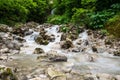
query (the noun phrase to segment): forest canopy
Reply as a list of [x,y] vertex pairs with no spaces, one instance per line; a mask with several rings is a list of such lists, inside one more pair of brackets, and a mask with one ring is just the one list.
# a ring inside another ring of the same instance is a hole
[[[95,29],[100,29],[108,27],[115,22],[116,22],[117,25],[119,20],[116,16],[120,17],[120,0],[0,0],[0,23],[4,24],[13,25],[17,23],[23,23],[31,21],[34,21],[40,23],[44,23],[46,22],[54,24],[66,24],[71,23],[76,25],[85,26],[88,28]],[[110,29],[114,28],[112,27],[113,28],[108,28]]]

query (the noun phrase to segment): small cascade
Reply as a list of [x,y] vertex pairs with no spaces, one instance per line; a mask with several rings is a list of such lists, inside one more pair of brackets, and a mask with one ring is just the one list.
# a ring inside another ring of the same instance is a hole
[[[53,35],[55,38],[55,40],[51,42],[50,41],[48,45],[42,45],[38,44],[35,42],[35,38],[41,33],[38,32],[33,30],[33,33],[30,35],[24,37],[24,38],[26,41],[25,43],[24,41],[24,46],[21,48],[20,55],[16,56],[17,57],[23,57],[19,59],[19,58],[15,61],[8,63],[8,65],[10,65],[14,63],[17,63],[17,67],[18,66],[24,65],[21,67],[26,67],[26,66],[33,70],[34,66],[36,69],[39,69],[38,64],[40,66],[42,66],[48,64],[55,64],[53,65],[58,67],[65,68],[71,68],[71,69],[81,73],[102,73],[115,74],[120,75],[120,58],[118,57],[116,57],[110,54],[107,53],[110,53],[106,50],[109,50],[105,47],[104,40],[100,39],[102,40],[95,39],[97,40],[95,41],[90,38],[90,35],[88,35],[87,30],[79,34],[78,39],[77,39],[73,41],[74,47],[72,48],[68,49],[61,49],[60,42],[62,41],[60,41],[62,33],[63,32],[59,32],[59,27],[61,26],[55,25],[54,26],[46,28],[45,27],[46,35]],[[36,58],[36,54],[33,54],[35,48],[42,48],[46,54],[48,51],[48,54],[51,50],[54,51],[55,51],[60,54],[63,54],[68,57],[66,58],[68,59],[67,62],[56,63],[42,62],[42,63],[37,61],[35,58]],[[76,48],[81,50],[77,52],[72,51],[73,48]],[[95,49],[93,51],[93,45]],[[100,50],[103,49],[103,51]],[[30,64],[33,63],[32,65]],[[97,48],[97,52],[96,50]],[[36,68],[37,66],[38,68]]]

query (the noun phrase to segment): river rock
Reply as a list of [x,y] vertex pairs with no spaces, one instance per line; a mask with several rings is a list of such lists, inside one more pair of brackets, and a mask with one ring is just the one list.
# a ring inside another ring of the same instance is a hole
[[13,39],[18,41],[21,42],[25,42],[25,39],[23,37],[17,36],[13,36]]
[[44,54],[40,54],[37,58],[38,60],[45,61],[58,62],[66,62],[67,61],[67,57],[66,56],[62,54],[58,54],[58,53],[54,51],[50,51]]
[[61,41],[67,40],[66,39],[68,35],[65,33],[64,32],[61,36]]
[[50,42],[47,40],[45,40],[40,36],[36,38],[35,41],[37,43],[42,45],[46,45]]
[[26,31],[24,34],[25,36],[30,35],[34,32],[32,31]]
[[108,39],[105,40],[105,45],[111,45],[112,44],[112,40]]
[[62,54],[58,54],[57,52],[53,51],[47,54],[50,61],[57,62],[64,62],[62,61],[66,62],[67,61],[67,57],[66,56]]
[[92,46],[93,53],[94,52],[98,52],[97,47],[96,46]]
[[8,28],[9,26],[2,24],[0,24],[0,32],[8,32],[9,31]]
[[23,27],[34,28],[35,28],[40,25],[38,24],[40,23],[37,23],[32,21],[30,22],[29,22],[23,25]]
[[46,78],[37,77],[33,78],[28,80],[49,80],[49,78]]
[[25,36],[25,32],[28,32],[29,30],[29,28],[23,28],[19,27],[21,28],[14,28],[12,32],[14,34],[15,34],[19,36],[23,36],[21,37]]
[[0,65],[0,80],[18,80],[18,79],[11,68],[10,68],[3,66]]
[[6,39],[5,44],[7,47],[7,48],[12,49],[16,50],[14,49],[19,50],[21,49],[19,48],[23,46],[22,43],[17,42],[19,41],[13,40],[15,41],[7,40]]
[[34,53],[35,54],[39,54],[44,53],[44,50],[40,48],[35,48]]
[[108,74],[104,73],[100,74],[101,73],[97,74],[96,75],[98,79],[99,77],[99,80],[116,80],[113,75]]
[[3,48],[5,49],[0,49],[0,53],[9,53],[9,49],[7,48]]
[[[64,73],[53,68],[48,68],[47,71],[48,75],[50,76],[51,80],[66,80],[66,75]],[[58,77],[62,77],[59,79],[54,79]]]
[[71,40],[69,39],[65,40],[67,41],[62,41],[60,44],[62,49],[67,49],[75,47],[74,46]]
[[120,51],[115,51],[113,52],[114,56],[120,56]]

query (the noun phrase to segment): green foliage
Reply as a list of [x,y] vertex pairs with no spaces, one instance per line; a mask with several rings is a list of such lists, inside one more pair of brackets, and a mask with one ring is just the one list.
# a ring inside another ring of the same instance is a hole
[[47,22],[54,24],[67,24],[65,23],[69,22],[69,20],[65,15],[59,16],[61,15],[54,15],[49,17]]
[[61,26],[60,28],[60,32],[61,31],[65,33],[69,31],[69,27],[67,26]]
[[109,35],[109,33],[106,29],[102,29],[100,30],[102,35]]
[[114,35],[115,35],[115,36],[120,38],[120,13],[117,13],[117,14],[108,20],[106,24],[106,27],[109,32],[110,33]]
[[109,18],[115,14],[115,13],[108,10],[109,11],[105,10],[100,12],[95,13],[91,13],[89,14],[90,18],[90,20],[88,21],[90,21],[88,25],[89,28],[96,29],[104,28],[106,22]]
[[81,0],[81,4],[83,8],[88,9],[94,9],[95,7],[96,0]]
[[81,9],[74,9],[75,11],[74,15],[72,17],[71,21],[76,24],[83,26],[86,24],[88,24],[89,21],[87,20],[89,20],[88,17],[87,13],[91,11],[87,9],[79,8]]
[[0,16],[1,14],[0,19],[0,23],[13,24],[17,22],[21,22],[32,21],[43,22],[45,20],[48,13],[48,7],[46,1],[47,0],[0,0]]

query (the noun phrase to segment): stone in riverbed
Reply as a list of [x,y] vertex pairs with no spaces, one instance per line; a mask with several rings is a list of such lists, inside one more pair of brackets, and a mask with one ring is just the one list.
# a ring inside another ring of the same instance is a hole
[[46,45],[49,43],[48,40],[45,40],[40,36],[36,38],[35,41],[35,42],[39,44]]
[[62,49],[67,49],[75,47],[74,46],[71,40],[70,39],[66,39],[68,40],[61,42],[61,44],[60,44]]
[[56,70],[53,68],[48,68],[47,71],[48,75],[50,76],[51,80],[66,80],[66,76],[63,72]]
[[39,60],[44,61],[59,62],[66,62],[67,61],[67,57],[66,56],[62,54],[58,54],[57,52],[53,51],[52,52],[44,53],[46,54],[42,54],[36,58]]
[[62,54],[58,54],[57,52],[53,51],[52,52],[47,54],[48,55],[48,59],[53,62],[66,62],[67,61],[67,57],[66,56]]
[[67,61],[67,57],[65,56],[58,55],[54,55],[54,56],[49,57],[49,60],[55,62],[60,62],[65,61],[66,62]]
[[34,53],[35,54],[39,54],[44,53],[44,50],[40,48],[35,48]]
[[3,66],[0,65],[0,80],[18,80],[18,79],[11,68],[10,68]]
[[120,56],[120,51],[116,51],[112,54],[114,54],[114,56]]
[[93,53],[94,52],[98,52],[97,47],[96,46],[92,46]]

